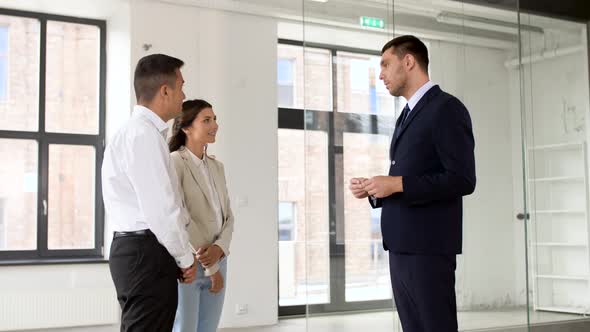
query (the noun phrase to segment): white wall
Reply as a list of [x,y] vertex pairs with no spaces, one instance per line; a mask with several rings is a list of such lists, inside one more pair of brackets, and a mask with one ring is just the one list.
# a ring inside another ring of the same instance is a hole
[[0,331],[39,328],[60,327],[64,324],[68,326],[84,326],[98,324],[111,324],[114,329],[120,317],[120,312],[107,264],[89,264],[25,266],[0,267],[0,318]]
[[431,77],[433,81],[440,84],[441,88],[461,99],[471,113],[476,145],[476,161],[477,183],[476,192],[464,199],[464,239],[463,254],[458,258],[457,279],[457,290],[458,304],[459,308],[486,309],[517,305],[514,287],[516,278],[514,261],[520,248],[515,245],[513,235],[514,231],[512,158],[510,146],[519,143],[511,141],[508,72],[503,64],[506,58],[506,52],[486,48],[466,46],[442,42],[430,41]]
[[[186,64],[182,71],[186,82],[185,92],[188,98],[202,98],[211,102],[217,115],[220,128],[217,142],[209,148],[225,165],[230,195],[235,216],[235,231],[230,250],[226,298],[221,324],[224,327],[274,324],[277,320],[278,305],[277,264],[277,207],[278,183],[277,128],[278,124],[276,94],[276,22],[265,18],[197,8],[138,2],[132,5],[131,64],[145,54],[141,47],[144,43],[153,44],[150,53],[167,53],[184,60]],[[235,315],[235,309],[237,304],[248,304],[248,315]]]

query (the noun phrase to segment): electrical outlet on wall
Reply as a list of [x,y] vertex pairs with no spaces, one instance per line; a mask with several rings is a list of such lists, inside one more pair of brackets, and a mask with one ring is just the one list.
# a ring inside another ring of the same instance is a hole
[[246,304],[236,304],[236,311],[235,309],[236,315],[246,315],[248,312],[248,305]]
[[248,207],[248,196],[244,195],[239,195],[237,196],[236,196],[234,201],[235,203],[236,208],[241,209],[239,208],[244,208]]

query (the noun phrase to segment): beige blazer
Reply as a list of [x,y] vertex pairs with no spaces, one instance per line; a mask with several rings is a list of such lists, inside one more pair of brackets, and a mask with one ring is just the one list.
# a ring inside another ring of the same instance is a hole
[[[227,189],[224,168],[223,164],[212,156],[205,154],[209,167],[209,171],[220,199],[223,221],[220,233],[217,233],[217,224],[215,212],[211,203],[214,198],[209,193],[206,180],[193,161],[188,150],[183,146],[177,151],[171,153],[171,158],[177,174],[182,195],[191,220],[187,227],[190,241],[195,249],[207,245],[217,244],[223,251],[225,256],[229,256],[229,248],[234,227],[234,218],[231,210],[229,197]],[[206,275],[214,274],[220,269],[217,264],[205,270]]]

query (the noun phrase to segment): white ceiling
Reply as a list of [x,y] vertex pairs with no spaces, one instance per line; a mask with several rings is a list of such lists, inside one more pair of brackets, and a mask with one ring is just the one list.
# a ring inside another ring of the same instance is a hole
[[[392,28],[391,21],[395,22],[395,33],[415,33],[435,39],[437,34],[441,36],[455,35],[473,39],[478,38],[492,47],[503,48],[514,48],[510,44],[517,43],[517,29],[508,29],[514,32],[507,32],[505,25],[517,24],[518,18],[516,11],[509,11],[446,0],[330,0],[324,3],[310,0],[142,0],[212,8],[280,18],[285,20],[318,24],[350,29],[361,29],[359,25],[359,16],[366,16],[384,18],[391,34]],[[581,44],[582,30],[586,27],[580,24],[568,22],[538,16],[520,15],[521,23],[544,29],[544,34],[523,34],[523,44],[539,49]],[[445,13],[452,13],[462,15],[459,22],[448,23],[438,22],[436,17]],[[479,17],[492,24],[475,24],[463,16]]]
[[[302,22],[351,30],[361,30],[359,23],[359,16],[377,17],[384,19],[388,29],[374,32],[391,35],[395,25],[395,33],[412,33],[429,39],[473,41],[479,45],[487,45],[494,48],[513,49],[518,39],[515,28],[509,34],[502,25],[517,23],[518,17],[515,11],[509,11],[467,4],[462,2],[446,0],[329,0],[325,3],[308,0],[84,0],[18,0],[20,8],[75,16],[91,11],[98,18],[107,17],[121,6],[137,1],[148,2],[156,2],[219,9],[261,16],[269,16],[291,22]],[[582,44],[584,25],[537,16],[521,15],[522,23],[544,29],[544,34],[523,34],[523,45],[528,49],[550,49]],[[471,24],[465,18],[454,24],[438,22],[437,17],[443,13],[452,13],[491,20],[492,25]],[[11,7],[15,0],[0,0],[0,6]]]

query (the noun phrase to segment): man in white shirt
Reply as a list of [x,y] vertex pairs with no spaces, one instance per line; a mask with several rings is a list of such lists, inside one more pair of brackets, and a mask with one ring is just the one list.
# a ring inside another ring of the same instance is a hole
[[184,81],[180,69],[184,65],[181,60],[162,54],[153,54],[140,59],[135,70],[134,83],[137,102],[131,117],[114,136],[107,146],[102,167],[102,185],[106,213],[115,233],[110,253],[109,266],[122,310],[121,331],[171,331],[178,301],[177,278],[186,283],[192,282],[196,275],[196,261],[189,242],[186,226],[188,222],[177,187],[177,176],[171,163],[165,138],[168,127],[166,122],[180,114],[185,96],[183,90]]

